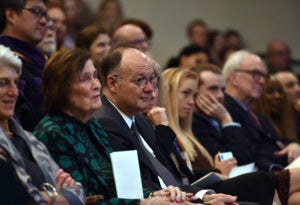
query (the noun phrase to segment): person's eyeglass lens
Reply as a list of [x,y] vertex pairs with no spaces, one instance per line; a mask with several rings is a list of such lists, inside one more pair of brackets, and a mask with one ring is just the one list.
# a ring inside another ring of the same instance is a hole
[[23,8],[23,9],[28,11],[32,13],[35,17],[40,18],[45,17],[45,18],[47,22],[51,20],[51,19],[47,13],[47,11],[42,9],[42,8],[37,7],[33,7],[31,8]]

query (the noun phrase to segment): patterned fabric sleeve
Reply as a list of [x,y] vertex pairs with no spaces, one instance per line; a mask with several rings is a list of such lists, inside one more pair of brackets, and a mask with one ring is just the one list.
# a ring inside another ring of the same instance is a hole
[[[105,200],[101,201],[96,204],[131,205],[141,204],[139,199],[134,200],[122,199],[116,198],[116,194],[114,190],[114,185],[111,180],[113,177],[111,167],[109,166],[107,161],[99,159],[102,155],[96,159],[98,160],[83,157],[85,152],[96,152],[92,147],[86,147],[86,144],[78,143],[77,137],[84,137],[84,135],[80,135],[76,129],[71,126],[75,126],[71,124],[67,125],[72,128],[68,130],[63,130],[58,126],[46,126],[51,122],[44,121],[44,123],[39,123],[35,129],[34,134],[37,138],[45,144],[54,159],[66,172],[70,173],[74,180],[82,183],[84,189],[87,196],[98,194],[104,195]],[[105,174],[97,176],[86,168],[86,163],[89,163],[93,168]],[[92,146],[90,142],[88,146]]]
[[[55,174],[59,167],[50,156],[49,152],[43,144],[34,137],[31,133],[24,131],[22,127],[13,119],[9,119],[10,130],[15,134],[22,138],[26,143],[33,157],[43,173],[45,178],[45,182],[55,185]],[[24,161],[21,154],[9,139],[4,134],[0,128],[0,143],[10,155],[12,164],[20,181],[27,190],[30,196],[37,202],[43,204],[44,200],[38,188],[34,186],[31,182],[30,176],[28,174],[25,170],[25,166]],[[77,183],[73,186],[64,188],[59,190],[59,194],[65,197],[67,201],[71,204],[77,205],[81,205],[85,203],[85,195],[82,187],[80,183]]]
[[[27,132],[26,133],[27,135],[31,145],[35,148],[32,153],[35,158],[39,158],[44,160],[42,160],[38,161],[38,163],[43,172],[49,174],[45,176],[48,182],[51,182],[51,184],[55,184],[55,176],[56,171],[60,168],[57,164],[50,156],[50,154],[44,144],[37,140],[31,133]],[[58,189],[58,193],[64,197],[70,204],[75,205],[80,205],[85,203],[85,194],[83,189],[82,184],[77,182],[72,186],[68,187],[64,187],[59,190]]]

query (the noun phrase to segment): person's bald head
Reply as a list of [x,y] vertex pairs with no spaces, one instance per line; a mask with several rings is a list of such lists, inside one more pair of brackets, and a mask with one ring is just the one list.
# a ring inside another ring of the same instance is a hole
[[113,34],[112,43],[116,45],[116,44],[123,43],[129,44],[134,46],[140,50],[145,53],[148,53],[149,51],[149,47],[148,40],[145,34],[141,28],[135,25],[131,24],[127,24],[119,27],[115,30]]
[[281,71],[289,70],[290,62],[291,58],[291,54],[290,49],[286,42],[285,42],[281,40],[274,40],[270,42],[267,47],[267,63],[273,70],[274,68],[274,72]]
[[267,51],[268,53],[273,52],[276,50],[283,50],[288,51],[290,50],[289,47],[286,42],[285,42],[281,40],[274,40],[270,42],[267,47]]
[[108,52],[101,62],[101,77],[103,84],[103,94],[120,110],[126,115],[130,117],[149,108],[153,102],[153,97],[158,87],[159,78],[158,77],[154,67],[154,60],[139,50],[128,46],[124,46],[122,47],[117,47]]

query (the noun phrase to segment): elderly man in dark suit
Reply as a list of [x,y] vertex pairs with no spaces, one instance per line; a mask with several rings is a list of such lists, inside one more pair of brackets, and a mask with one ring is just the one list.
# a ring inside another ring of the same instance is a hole
[[300,147],[298,143],[283,144],[279,139],[275,132],[266,118],[251,110],[250,106],[253,101],[261,96],[265,80],[267,76],[267,70],[262,60],[256,55],[246,51],[238,51],[232,54],[225,64],[223,70],[223,76],[225,77],[226,85],[226,94],[224,104],[227,109],[230,113],[234,121],[240,123],[244,131],[245,139],[249,149],[253,156],[257,166],[262,170],[271,171],[283,169],[290,162],[300,155]]

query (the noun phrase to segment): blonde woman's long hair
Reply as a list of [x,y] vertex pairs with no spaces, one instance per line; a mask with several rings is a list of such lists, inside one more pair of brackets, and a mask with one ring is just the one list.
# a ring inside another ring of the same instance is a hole
[[179,88],[181,84],[184,80],[189,78],[198,81],[198,75],[193,71],[185,69],[175,68],[171,68],[166,70],[162,73],[163,83],[163,99],[160,101],[162,106],[166,108],[169,121],[169,125],[174,132],[175,132],[177,141],[182,150],[187,152],[188,156],[191,161],[194,161],[198,155],[199,151],[207,158],[211,165],[213,165],[213,161],[212,158],[208,152],[198,141],[193,134],[191,129],[192,125],[192,117],[193,113],[192,111],[187,119],[183,121],[179,120],[178,106],[178,102]]

